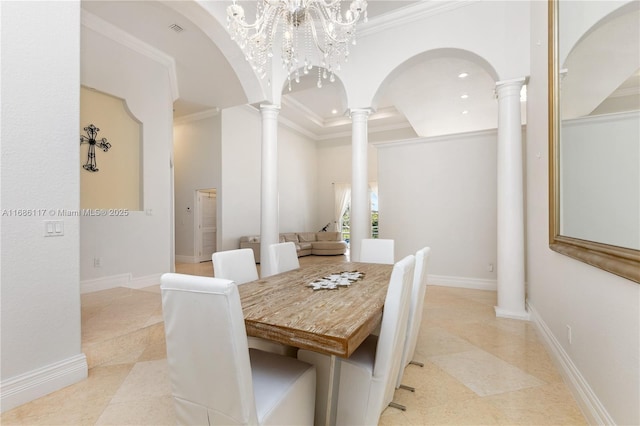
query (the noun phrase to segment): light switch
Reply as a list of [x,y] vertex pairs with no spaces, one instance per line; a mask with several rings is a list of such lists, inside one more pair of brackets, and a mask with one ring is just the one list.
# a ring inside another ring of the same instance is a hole
[[64,236],[64,225],[63,221],[59,220],[53,221],[44,221],[45,227],[44,237]]

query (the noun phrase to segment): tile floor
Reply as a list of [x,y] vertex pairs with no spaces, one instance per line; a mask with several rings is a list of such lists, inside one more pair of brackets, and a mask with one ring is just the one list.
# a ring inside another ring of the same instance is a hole
[[[415,393],[397,389],[394,400],[407,406],[406,413],[390,407],[385,410],[380,418],[380,425],[581,425],[587,424],[576,403],[541,343],[532,324],[527,322],[495,318],[493,307],[496,302],[496,292],[429,286],[426,293],[425,310],[415,359],[424,362],[424,368],[411,365],[405,370],[404,383],[417,388]],[[82,346],[90,366],[88,379],[2,414],[0,422],[5,425],[175,425],[175,416],[168,382],[160,299],[158,285],[140,290],[119,288],[82,295]],[[177,272],[197,275],[212,276],[211,262],[199,264],[180,264],[176,266]],[[336,261],[335,257],[308,256],[300,259],[302,263]]]

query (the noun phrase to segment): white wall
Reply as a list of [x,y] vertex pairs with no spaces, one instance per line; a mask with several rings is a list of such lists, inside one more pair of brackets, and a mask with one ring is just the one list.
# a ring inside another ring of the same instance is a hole
[[592,116],[571,120],[563,120],[561,132],[560,157],[562,173],[560,177],[561,235],[640,250],[640,113],[636,111],[627,113],[598,116]]
[[[170,163],[172,152],[172,101],[169,77],[166,66],[147,56],[134,51],[113,39],[82,25],[82,56],[81,81],[84,85],[126,100],[132,114],[138,118],[142,124],[143,148],[143,211],[129,212],[128,216],[81,217],[81,261],[80,270],[83,287],[111,281],[120,282],[122,275],[129,275],[135,286],[156,284],[159,275],[172,269],[173,243],[173,213]],[[96,256],[101,259],[101,267],[94,267],[93,261]]]
[[195,243],[194,239],[196,210],[196,193],[197,189],[219,188],[221,180],[221,118],[219,113],[214,115],[195,120],[180,120],[174,124],[174,177],[175,199],[175,252],[179,259],[195,259]]
[[[227,250],[239,247],[239,237],[260,234],[261,124],[260,112],[246,106],[226,109],[222,111],[222,165],[221,190],[218,194],[218,203],[221,214],[220,245],[219,250]],[[280,232],[295,231],[314,231],[319,229],[317,188],[316,151],[314,142],[281,125],[278,128],[278,158],[279,222]]]
[[[405,142],[393,142],[379,146],[378,167],[380,237],[395,239],[396,260],[412,253],[425,246],[431,246],[430,274],[448,280],[455,280],[462,285],[495,286],[496,270],[488,271],[488,264],[496,266],[497,246],[496,238],[497,192],[497,131],[480,132],[431,138],[423,138]],[[429,283],[434,284],[437,280],[432,278]]]
[[280,232],[294,232],[317,231],[325,224],[320,225],[318,213],[318,202],[317,191],[318,181],[317,172],[318,168],[316,142],[306,138],[284,126],[280,125],[278,129],[278,167],[279,173],[278,177],[279,195],[279,222]]
[[221,226],[218,230],[220,246],[219,251],[239,248],[239,237],[246,235],[258,235],[260,231],[260,192],[261,148],[261,125],[259,113],[247,107],[228,108],[221,111],[222,158],[221,189],[218,193],[217,199]]
[[[528,44],[529,8],[527,1],[479,1],[477,2],[460,2],[438,8],[434,3],[433,10],[441,9],[435,13],[416,14],[420,19],[408,19],[397,27],[383,31],[384,25],[375,25],[373,18],[369,27],[365,25],[358,31],[358,48],[352,49],[348,66],[344,66],[339,75],[347,91],[349,108],[371,107],[371,100],[387,77],[397,68],[413,57],[428,51],[441,48],[458,49],[474,53],[487,61],[495,72],[498,80],[506,80],[526,76],[529,68]],[[380,52],[385,52],[383,61]]]
[[[318,217],[319,223],[317,229],[312,230],[317,231],[329,223],[333,226],[334,216],[334,190],[333,183],[346,183],[351,184],[352,178],[352,149],[350,140],[344,141],[321,141],[317,143],[318,185],[316,193],[319,201],[318,207]],[[370,143],[367,155],[368,165],[368,182],[378,181],[378,150]]]
[[[79,217],[57,217],[55,212],[59,209],[78,211],[79,207],[79,92],[80,6],[78,1],[60,2],[0,2],[2,52],[1,181],[1,302],[1,412],[83,379],[87,374],[86,360],[81,351],[79,269]],[[63,222],[64,236],[44,237],[44,220],[59,220]]]
[[[570,383],[576,391],[591,423],[629,425],[640,424],[640,302],[640,285],[552,251],[548,247],[548,193],[547,74],[547,3],[532,1],[531,74],[528,93],[526,162],[527,272],[528,302],[548,344],[569,373]],[[573,343],[569,344],[566,331],[567,324],[572,330]]]

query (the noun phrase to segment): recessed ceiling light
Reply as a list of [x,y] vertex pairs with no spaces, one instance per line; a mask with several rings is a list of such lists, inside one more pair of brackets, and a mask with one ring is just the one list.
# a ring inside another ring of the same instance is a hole
[[468,94],[465,93],[461,95],[460,98],[463,99],[467,99],[469,97]]
[[337,114],[338,110],[337,112],[337,109],[332,109],[331,113],[333,114]]
[[462,113],[464,115],[468,114],[468,111],[467,110],[463,110]]
[[466,78],[469,74],[466,72],[461,72],[458,76],[458,78],[462,79]]

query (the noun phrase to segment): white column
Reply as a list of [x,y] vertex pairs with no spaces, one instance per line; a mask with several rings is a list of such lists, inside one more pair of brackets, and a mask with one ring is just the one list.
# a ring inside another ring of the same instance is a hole
[[262,121],[262,145],[261,168],[261,207],[260,248],[260,264],[261,276],[266,277],[274,274],[269,255],[268,247],[279,241],[279,229],[278,182],[278,167],[277,134],[279,106],[265,104],[260,106]]
[[362,238],[370,238],[371,234],[370,202],[368,188],[368,130],[367,126],[368,122],[369,109],[351,109],[350,114],[352,121],[352,177],[351,200],[350,227],[350,261],[360,261],[360,250]]
[[497,292],[498,303],[495,308],[496,316],[517,319],[530,319],[525,307],[524,228],[523,166],[520,92],[527,79],[523,78],[496,83],[499,113],[498,123],[497,172]]

